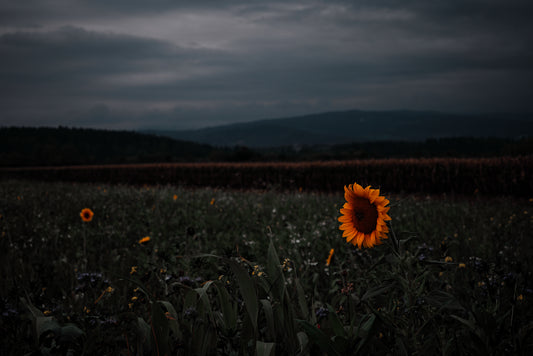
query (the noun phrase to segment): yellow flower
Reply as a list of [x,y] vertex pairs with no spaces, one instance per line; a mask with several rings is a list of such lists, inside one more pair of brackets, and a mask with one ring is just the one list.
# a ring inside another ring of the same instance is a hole
[[453,260],[453,258],[449,256],[446,256],[444,261],[447,263],[452,262]]
[[80,215],[83,221],[86,222],[90,222],[92,219],[94,214],[91,209],[85,208],[81,211]]
[[52,314],[53,313],[49,310],[46,310],[42,313],[46,316],[48,316]]
[[137,296],[133,296],[131,299],[131,301],[135,301],[139,298]]
[[458,268],[466,268],[466,267],[465,263],[459,263]]
[[343,215],[337,219],[342,223],[339,229],[344,231],[342,236],[346,238],[347,242],[351,243],[359,248],[366,247],[370,248],[374,246],[382,243],[382,239],[388,238],[387,234],[389,231],[385,221],[392,219],[387,214],[390,208],[385,206],[390,203],[385,197],[379,195],[379,189],[372,189],[368,185],[365,189],[360,184],[355,183],[344,187],[346,203],[340,211]]
[[144,237],[137,242],[140,244],[144,244],[150,241],[151,238],[149,236],[145,236],[147,237]]
[[210,200],[210,205],[214,205],[215,201],[215,200],[213,197],[211,201]]
[[130,271],[130,275],[131,275],[137,272],[137,268],[139,267],[135,266],[132,266]]
[[524,297],[521,293],[516,299],[518,300],[516,301],[523,301]]
[[107,294],[108,293],[112,293],[114,290],[114,288],[110,286],[106,289]]
[[326,266],[329,266],[331,262],[332,257],[334,253],[334,249],[332,248],[329,253],[329,255],[326,262]]
[[174,196],[173,194],[173,199],[174,201],[177,200],[178,196],[175,194]]

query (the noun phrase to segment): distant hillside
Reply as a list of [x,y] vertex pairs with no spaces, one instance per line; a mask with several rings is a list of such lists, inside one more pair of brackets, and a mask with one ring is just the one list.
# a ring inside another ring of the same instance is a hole
[[0,128],[0,166],[76,165],[81,164],[138,163],[163,162],[200,161],[224,156],[223,152],[208,145],[176,140],[171,138],[125,131],[113,131],[89,129],[67,128],[30,128],[11,127],[7,128]]
[[374,141],[422,141],[435,138],[466,137],[479,137],[516,138],[526,136],[533,136],[533,117],[527,115],[507,114],[465,115],[426,111],[365,111],[353,110],[340,112],[330,112],[289,118],[271,119],[184,131],[146,131],[178,139],[183,139],[218,146],[246,146],[252,148],[300,145],[327,145]]

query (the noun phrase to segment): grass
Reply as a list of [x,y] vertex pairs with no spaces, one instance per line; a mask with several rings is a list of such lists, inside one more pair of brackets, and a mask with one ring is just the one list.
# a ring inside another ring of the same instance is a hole
[[[301,192],[258,191],[192,190],[171,186],[144,187],[5,181],[0,183],[0,255],[1,341],[6,355],[41,354],[163,355],[168,354],[387,354],[527,354],[533,350],[533,281],[532,200],[528,198],[492,197],[398,196],[389,194],[393,233],[384,245],[361,251],[342,240],[337,219],[344,200],[342,186],[335,196]],[[79,214],[84,207],[95,212],[91,222],[83,222]],[[332,248],[334,252],[330,266],[325,263]],[[138,242],[149,235],[148,243]]]

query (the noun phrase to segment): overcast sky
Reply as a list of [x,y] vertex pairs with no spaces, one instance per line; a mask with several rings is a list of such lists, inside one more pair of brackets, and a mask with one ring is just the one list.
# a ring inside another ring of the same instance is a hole
[[533,0],[443,0],[283,1],[87,0],[0,0],[0,126],[62,126],[119,129],[157,128],[186,129],[236,122],[348,109],[380,110],[403,109],[461,112],[533,112]]

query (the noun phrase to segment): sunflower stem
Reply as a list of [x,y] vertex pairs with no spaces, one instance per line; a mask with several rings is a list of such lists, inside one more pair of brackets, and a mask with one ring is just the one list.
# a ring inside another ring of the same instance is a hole
[[396,235],[392,226],[392,221],[389,221],[390,232],[391,234],[391,239],[393,247],[393,251],[395,254],[395,255],[399,257],[400,255],[400,243]]
[[86,225],[84,229],[83,240],[83,264],[82,266],[84,271],[88,270],[87,269],[87,260],[86,243],[87,228]]

